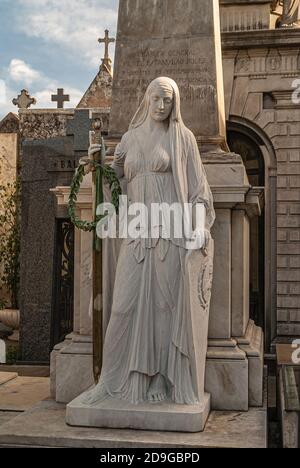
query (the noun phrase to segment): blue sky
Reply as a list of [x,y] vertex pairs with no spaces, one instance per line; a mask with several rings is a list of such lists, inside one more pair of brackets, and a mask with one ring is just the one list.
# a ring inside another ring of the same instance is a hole
[[[17,108],[11,104],[12,99],[18,95],[21,89],[26,88],[37,100],[37,108],[55,107],[55,103],[51,103],[51,94],[55,93],[58,87],[63,87],[66,93],[70,94],[71,102],[66,104],[66,107],[72,107],[76,105],[96,74],[100,65],[103,54],[103,45],[98,44],[97,39],[103,37],[105,28],[110,30],[111,35],[116,35],[118,0],[0,0],[0,120],[10,111],[16,112]],[[111,45],[111,56],[115,48]]]

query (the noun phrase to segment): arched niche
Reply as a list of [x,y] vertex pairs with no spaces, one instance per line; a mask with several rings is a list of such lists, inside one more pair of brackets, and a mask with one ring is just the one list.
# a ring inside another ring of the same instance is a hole
[[277,320],[277,208],[276,204],[277,178],[277,167],[275,150],[267,135],[255,124],[247,119],[231,116],[227,124],[228,140],[230,150],[242,156],[247,172],[250,184],[254,187],[265,187],[265,206],[262,216],[251,220],[251,240],[250,263],[251,267],[250,278],[250,310],[251,316],[258,325],[262,326],[265,332],[265,338],[266,352],[270,349],[272,341],[276,338]]

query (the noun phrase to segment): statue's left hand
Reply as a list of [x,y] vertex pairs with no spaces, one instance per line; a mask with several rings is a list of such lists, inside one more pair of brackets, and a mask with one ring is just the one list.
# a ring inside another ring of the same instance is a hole
[[191,240],[187,243],[187,248],[190,250],[206,250],[211,239],[211,235],[210,231],[205,229],[199,228],[197,228],[193,233]]

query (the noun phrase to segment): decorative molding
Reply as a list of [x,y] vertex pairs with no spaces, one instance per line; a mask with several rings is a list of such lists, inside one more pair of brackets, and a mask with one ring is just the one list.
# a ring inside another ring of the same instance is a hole
[[225,32],[222,33],[222,43],[223,51],[230,50],[234,50],[254,48],[279,48],[283,49],[287,47],[291,48],[292,47],[299,51],[300,35],[300,28],[296,29],[287,29],[265,30],[247,31]]
[[296,104],[294,103],[292,98],[294,91],[294,89],[289,89],[291,90],[274,91],[271,93],[276,101],[275,108],[276,109],[298,109],[300,108],[300,104]]
[[300,61],[299,48],[291,48],[283,50],[276,48],[271,49],[264,49],[264,54],[262,49],[258,50],[242,50],[238,53],[235,64],[235,76],[246,76],[253,80],[254,79],[265,79],[271,76],[279,75],[286,78],[298,77],[300,73]]
[[270,1],[254,1],[240,2],[242,1],[235,2],[231,1],[226,2],[222,1],[221,4],[221,31],[224,32],[242,31],[265,30],[269,30],[271,21],[270,14]]

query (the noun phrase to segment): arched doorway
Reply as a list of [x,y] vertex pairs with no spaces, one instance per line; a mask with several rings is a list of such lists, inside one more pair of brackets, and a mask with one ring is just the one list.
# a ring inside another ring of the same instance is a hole
[[[250,306],[250,317],[260,327],[265,328],[265,255],[264,234],[265,226],[263,213],[261,217],[253,217],[250,221]],[[231,151],[242,156],[248,176],[250,184],[254,187],[265,187],[265,165],[263,155],[260,149],[248,135],[243,134],[237,130],[232,130],[228,132],[228,144]]]
[[276,337],[277,327],[277,200],[276,192],[277,188],[277,168],[275,151],[271,142],[261,129],[252,122],[240,117],[231,116],[227,125],[228,133],[228,143],[231,151],[241,155],[243,159],[249,179],[250,184],[254,187],[265,187],[265,206],[261,217],[251,219],[250,284],[250,310],[251,318],[265,330],[265,347],[268,352],[273,341]]

